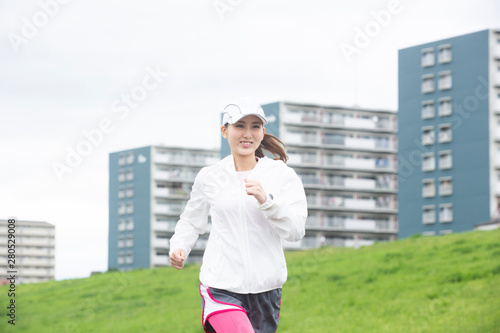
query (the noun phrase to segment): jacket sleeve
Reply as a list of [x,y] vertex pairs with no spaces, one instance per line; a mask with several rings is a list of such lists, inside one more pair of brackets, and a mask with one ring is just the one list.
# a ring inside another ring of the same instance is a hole
[[174,234],[170,240],[170,253],[176,249],[183,249],[186,253],[186,257],[190,253],[192,248],[201,234],[205,233],[208,221],[209,205],[203,192],[203,186],[202,181],[204,172],[203,168],[198,174],[195,179],[189,199],[183,212],[180,216],[180,218],[176,225]]
[[268,197],[266,202],[259,207],[266,216],[267,220],[273,225],[282,239],[293,242],[299,241],[305,235],[305,225],[308,213],[307,210],[307,203],[303,184],[298,176],[292,168],[286,167],[282,180],[282,185],[279,193],[273,193],[273,199]]

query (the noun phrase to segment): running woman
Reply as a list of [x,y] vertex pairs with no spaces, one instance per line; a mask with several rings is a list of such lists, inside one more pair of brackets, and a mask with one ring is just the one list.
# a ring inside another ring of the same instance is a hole
[[[173,267],[182,269],[186,259],[199,236],[205,232],[210,212],[212,225],[201,268],[199,290],[202,300],[202,322],[205,332],[230,333],[272,333],[277,331],[281,302],[282,287],[287,278],[287,269],[281,240],[298,241],[304,236],[307,213],[306,197],[302,183],[294,170],[286,165],[287,158],[283,143],[276,137],[265,132],[266,117],[261,106],[249,100],[243,100],[224,107],[221,134],[229,143],[231,154],[214,165],[203,168],[196,177],[189,200],[175,228],[175,233],[170,241],[170,262]],[[275,159],[265,157],[263,150],[269,151]]]

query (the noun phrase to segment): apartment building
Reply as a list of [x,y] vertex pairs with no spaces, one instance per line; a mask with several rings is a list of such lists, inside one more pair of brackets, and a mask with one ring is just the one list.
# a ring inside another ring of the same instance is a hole
[[[373,244],[374,242],[395,240],[398,231],[397,214],[397,111],[354,108],[285,102],[284,101],[262,105],[268,120],[265,131],[278,137],[285,143],[289,160],[287,164],[295,170],[301,179],[305,188],[308,204],[308,218],[306,224],[306,235],[300,242],[283,244],[288,249],[306,249],[326,245],[356,247]],[[227,142],[222,139],[221,148],[221,158],[231,153]]]
[[[158,146],[149,146],[111,153],[109,157],[109,230],[108,269],[128,270],[169,265],[169,240],[173,234],[175,226],[188,200],[194,179],[197,174],[202,167],[216,163],[219,159],[219,150],[213,150]],[[201,261],[208,234],[199,238],[188,259],[190,261]]]
[[[55,276],[55,226],[46,222],[16,220],[14,229],[13,227],[9,233],[8,220],[0,220],[0,246],[4,251],[0,251],[0,274],[1,278],[8,276],[7,271],[15,270],[17,272],[16,277],[16,283],[32,283],[53,280]],[[14,268],[8,266],[8,235],[13,234],[15,238],[9,238],[15,241],[15,252],[13,252],[15,259]]]
[[414,234],[437,235],[473,230],[475,225],[486,222],[499,217],[500,199],[500,30],[485,30],[406,48],[399,51],[399,97],[398,134],[399,190],[398,194],[399,212],[399,237],[403,238]]

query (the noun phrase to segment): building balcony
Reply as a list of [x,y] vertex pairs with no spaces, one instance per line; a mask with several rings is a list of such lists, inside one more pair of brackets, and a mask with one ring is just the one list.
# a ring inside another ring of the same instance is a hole
[[391,123],[389,117],[382,117],[377,115],[369,116],[348,115],[340,113],[336,113],[324,112],[322,115],[309,113],[304,114],[300,112],[286,112],[284,118],[284,122],[291,125],[311,126],[323,128],[338,128],[361,129],[365,129],[369,131],[387,131],[394,132],[397,130],[395,122]]
[[52,238],[55,234],[55,229],[53,228],[31,228],[27,227],[29,228],[24,228],[21,230],[16,231],[16,236],[52,236]]
[[493,54],[496,59],[500,59],[500,45],[495,45],[493,49]]
[[397,229],[393,228],[394,223],[387,220],[354,219],[332,218],[325,218],[324,222],[323,220],[313,218],[307,220],[306,227],[308,229],[333,230],[347,231],[351,232],[362,231],[367,232],[390,233],[396,233]]
[[166,266],[170,265],[169,257],[166,253],[165,255],[154,255],[152,258],[152,265],[155,266]]
[[166,205],[168,204],[160,205],[162,204],[158,204],[153,207],[153,212],[156,214],[175,215],[179,215],[181,214],[183,210],[185,205],[183,204],[172,204]]
[[496,71],[493,75],[493,85],[497,87],[500,87],[500,71]]
[[19,277],[20,276],[24,278],[35,277],[54,277],[54,268],[46,267],[48,268],[37,268],[29,267],[31,268],[25,267],[27,268],[18,268]]
[[204,166],[211,165],[216,163],[219,161],[219,157],[201,156],[194,153],[190,155],[186,156],[183,154],[170,154],[166,153],[166,154],[157,153],[155,156],[155,162],[158,163],[178,165],[183,165]]
[[169,239],[163,238],[156,238],[152,240],[152,244],[154,248],[164,249],[168,249],[169,247]]
[[55,262],[54,257],[36,258],[38,257],[18,257],[20,258],[16,258],[17,268],[22,269],[28,267],[53,267],[55,266]]
[[174,232],[176,224],[176,222],[154,222],[153,225],[153,230],[157,232]]
[[[55,245],[55,240],[53,237],[39,238],[16,237],[16,245],[19,245],[20,247],[24,246],[37,247],[54,247]],[[5,243],[7,243],[7,241],[5,238]]]
[[358,199],[339,197],[328,197],[321,200],[317,200],[309,198],[308,203],[309,208],[314,209],[326,209],[339,210],[362,211],[374,212],[378,211],[392,213],[396,212],[396,208],[392,201],[388,202],[382,198],[376,199]]
[[186,182],[184,181],[194,182],[194,180],[197,174],[197,172],[185,170],[172,170],[168,171],[156,170],[154,173],[154,179],[156,180],[171,181],[177,181]]
[[303,165],[307,165],[320,166],[321,164],[320,160],[318,159],[316,155],[308,155],[294,154],[290,154],[289,153],[288,158],[289,156],[288,163],[292,164]]
[[292,166],[320,166],[328,168],[334,168],[351,169],[372,171],[376,170],[381,172],[386,171],[395,172],[396,170],[395,162],[394,162],[388,158],[354,158],[332,155],[327,155],[322,158],[312,158],[309,156],[302,156],[294,154],[289,156],[288,164]]
[[185,191],[184,189],[178,188],[174,189],[170,188],[155,188],[153,191],[153,195],[156,197],[160,197],[165,198],[170,197],[181,198],[185,198],[189,196],[189,192]]
[[302,182],[305,187],[327,188],[343,189],[357,191],[355,190],[366,191],[385,191],[396,192],[396,181],[384,177],[380,177],[377,179],[351,178],[337,176],[335,177],[320,177],[298,174]]
[[323,139],[323,144],[327,145],[331,145],[342,146],[349,149],[356,150],[393,150],[397,148],[390,142],[388,138],[358,138],[334,135],[334,136],[325,135]]
[[[22,256],[45,257],[45,256],[54,257],[55,255],[55,251],[54,247],[26,247],[26,245],[24,246],[16,247],[16,255]],[[0,237],[0,244],[2,242]]]
[[318,237],[305,237],[300,241],[296,243],[299,245],[292,245],[292,243],[284,243],[287,248],[291,249],[295,248],[302,249],[318,248],[325,245],[333,246],[338,247],[347,247],[358,248],[362,246],[367,246],[372,245],[376,242],[373,240],[349,239],[335,238],[327,238],[323,240]]
[[500,99],[497,98],[494,102],[494,110],[496,113],[500,113]]

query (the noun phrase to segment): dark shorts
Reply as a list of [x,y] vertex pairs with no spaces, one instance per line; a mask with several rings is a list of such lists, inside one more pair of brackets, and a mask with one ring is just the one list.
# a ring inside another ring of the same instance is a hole
[[207,287],[200,283],[200,293],[202,301],[203,313],[203,326],[206,332],[215,332],[208,320],[210,316],[218,313],[230,311],[242,311],[246,313],[256,333],[275,333],[278,327],[282,289],[280,288],[257,294],[239,294],[219,289]]

